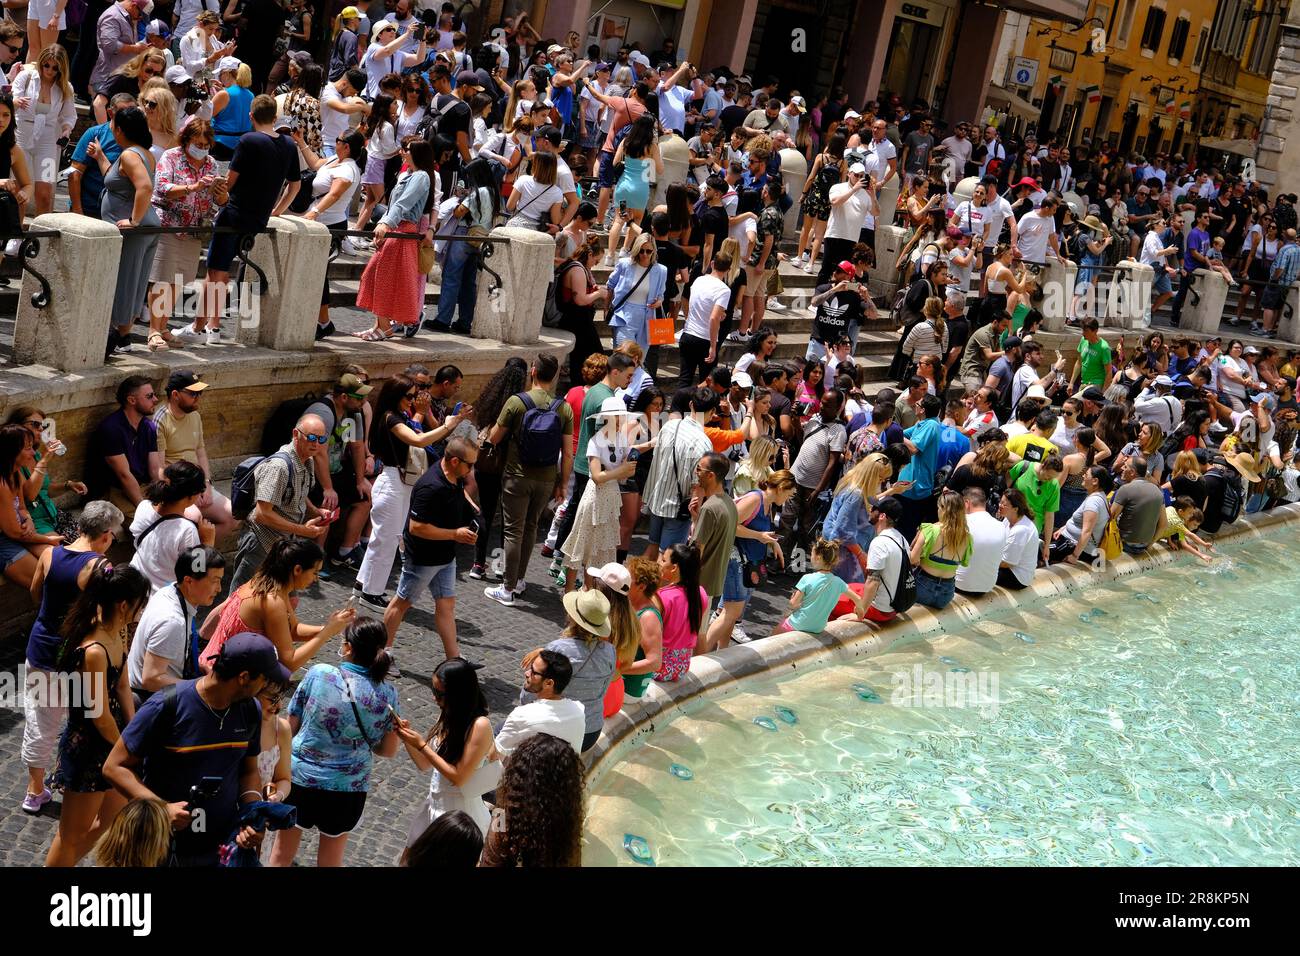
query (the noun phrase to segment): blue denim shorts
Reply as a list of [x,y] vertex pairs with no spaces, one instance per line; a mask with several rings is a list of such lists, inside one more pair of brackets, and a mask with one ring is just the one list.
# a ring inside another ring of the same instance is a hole
[[413,601],[419,589],[427,586],[430,596],[435,599],[455,597],[456,569],[456,561],[452,561],[440,566],[415,565],[404,553],[401,574],[396,593],[401,600]]
[[664,518],[652,514],[648,534],[650,543],[657,545],[661,550],[665,550],[676,544],[686,542],[689,536],[690,522],[673,518]]
[[1157,295],[1172,292],[1172,283],[1169,274],[1162,268],[1156,270],[1153,282],[1153,293]]
[[603,188],[613,188],[616,184],[617,178],[614,174],[614,153],[603,151],[599,155],[598,176],[598,187]]
[[14,563],[30,553],[23,544],[0,534],[0,571],[4,570]]
[[729,562],[724,582],[723,599],[724,603],[747,602],[752,594],[752,589],[745,586],[743,576],[743,566],[741,560],[733,556]]
[[955,578],[940,578],[930,574],[922,569],[918,568],[915,573],[917,603],[933,609],[942,609],[950,603],[955,593]]

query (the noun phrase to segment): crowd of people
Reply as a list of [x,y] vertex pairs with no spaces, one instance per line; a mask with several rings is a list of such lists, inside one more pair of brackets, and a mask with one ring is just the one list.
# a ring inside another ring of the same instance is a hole
[[[305,829],[319,832],[318,863],[341,865],[380,760],[405,752],[431,783],[409,817],[405,865],[569,865],[582,859],[582,756],[627,699],[688,675],[693,657],[786,631],[821,632],[837,618],[883,624],[912,608],[1028,586],[1048,562],[1101,566],[1117,556],[1170,547],[1212,561],[1214,535],[1241,514],[1300,499],[1295,458],[1298,353],[1213,338],[1103,338],[1092,289],[1123,256],[1156,266],[1155,309],[1172,297],[1175,326],[1191,270],[1216,266],[1258,293],[1262,333],[1276,332],[1280,292],[1300,271],[1293,199],[1159,155],[1152,161],[959,123],[948,132],[925,106],[884,97],[857,112],[840,89],[818,98],[680,61],[672,49],[621,48],[613,59],[541,38],[523,16],[505,23],[506,42],[471,47],[451,5],[429,23],[402,0],[385,19],[361,2],[314,26],[302,3],[178,4],[173,21],[145,21],[147,4],[121,0],[98,16],[98,54],[82,78],[44,26],[0,111],[14,187],[51,200],[43,137],[78,96],[103,112],[72,153],[72,210],[120,225],[124,238],[108,351],[126,347],[132,324],[147,313],[150,348],[217,342],[239,236],[285,212],[374,237],[345,243],[368,257],[357,301],[377,318],[364,340],[473,328],[479,241],[499,222],[554,235],[556,270],[547,315],[577,340],[566,369],[552,353],[508,360],[467,403],[459,368],[413,365],[373,386],[363,365],[347,366],[320,400],[289,400],[270,415],[260,453],[237,467],[229,496],[214,487],[200,409],[207,383],[191,370],[122,380],[115,410],[90,434],[84,479],[53,487],[48,464],[64,451],[41,408],[15,408],[0,434],[0,564],[39,607],[27,647],[26,812],[37,813],[60,791],[63,808],[46,863],[211,865],[251,859],[291,866]],[[538,544],[564,608],[561,634],[523,656],[519,702],[498,729],[457,635],[458,555],[492,601],[515,608]],[[878,224],[908,227],[896,268],[897,384],[868,399],[855,357],[860,330],[884,311],[871,296]],[[439,720],[426,731],[402,718],[392,647],[407,613],[427,600],[445,656],[430,680]],[[766,312],[784,259],[818,277],[803,360],[782,360]],[[1040,268],[1053,256],[1081,264],[1069,319],[1080,328],[1076,360],[1043,354]],[[354,577],[352,600],[316,625],[298,619],[296,593],[334,575]],[[207,291],[197,320],[174,330],[167,321],[206,254]],[[688,180],[651,189],[666,172],[659,143],[672,134],[688,140]],[[92,701],[64,707],[40,691],[66,674],[96,691]],[[779,621],[744,621],[757,588],[790,595]],[[779,167],[788,148],[809,160],[801,196],[787,195]],[[437,313],[424,318],[425,284],[435,258],[442,266]],[[680,362],[672,387],[657,376],[661,350],[675,346]],[[328,69],[310,55],[314,29],[331,32]],[[217,226],[210,239],[141,230]],[[880,209],[881,188],[900,178],[896,208]],[[325,288],[316,335],[334,335]],[[607,352],[594,320],[601,308],[615,337]],[[798,202],[803,228],[786,236],[785,211]],[[75,517],[54,503],[66,491],[83,499]],[[744,346],[738,361],[719,363],[726,342]],[[682,319],[680,335],[663,338],[661,321]],[[317,659],[339,637],[340,664]]]

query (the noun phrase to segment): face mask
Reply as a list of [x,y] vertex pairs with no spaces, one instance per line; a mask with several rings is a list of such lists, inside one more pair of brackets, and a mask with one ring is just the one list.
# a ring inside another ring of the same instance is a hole
[[194,146],[187,146],[187,152],[190,157],[197,162],[202,162],[209,156],[209,150],[205,148],[201,148]]

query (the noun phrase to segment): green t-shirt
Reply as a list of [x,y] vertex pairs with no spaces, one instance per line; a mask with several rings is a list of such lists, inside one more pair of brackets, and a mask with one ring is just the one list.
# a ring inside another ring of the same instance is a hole
[[1021,461],[1011,468],[1010,475],[1012,486],[1020,490],[1025,496],[1040,537],[1043,533],[1045,515],[1059,510],[1060,498],[1060,487],[1056,479],[1040,480],[1035,471],[1036,464],[1029,461]]
[[941,548],[940,536],[942,527],[937,523],[925,523],[920,526],[923,543],[920,566],[928,572],[942,576],[951,576],[948,572],[953,572],[955,568],[968,566],[973,552],[973,539],[968,536],[966,549],[959,559],[954,560],[947,556],[935,559],[930,556]]
[[578,453],[575,457],[574,472],[584,475],[590,475],[586,455],[586,448],[596,429],[592,416],[598,413],[604,400],[614,396],[614,390],[602,381],[591,386],[586,393],[582,406],[582,419],[579,425]]
[[1103,386],[1106,379],[1106,372],[1112,360],[1112,353],[1109,344],[1099,337],[1096,343],[1090,343],[1085,339],[1081,339],[1078,348],[1080,363],[1080,381],[1084,386],[1091,385]]
[[[506,400],[495,424],[506,428],[510,436],[503,440],[507,442],[506,460],[502,476],[539,481],[554,481],[557,473],[555,465],[525,466],[519,462],[518,442],[514,440],[522,423],[526,408],[519,395],[512,395]],[[563,423],[564,442],[571,443],[573,431],[572,410],[568,403],[562,401],[557,411]],[[538,408],[548,408],[557,398],[542,388],[533,388],[527,393]]]

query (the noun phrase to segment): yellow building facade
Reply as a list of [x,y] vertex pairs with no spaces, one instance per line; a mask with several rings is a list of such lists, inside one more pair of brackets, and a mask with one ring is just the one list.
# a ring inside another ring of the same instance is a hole
[[[1086,21],[1079,26],[1033,18],[1022,29],[1018,55],[1010,61],[1004,86],[1034,107],[1035,116],[1023,118],[1043,135],[1052,134],[1075,145],[1087,137],[1094,145],[1111,144],[1123,152],[1194,154],[1201,138],[1251,140],[1263,121],[1271,73],[1286,7],[1273,0],[1092,0]],[[1240,143],[1234,148],[1243,156],[1249,148]]]

